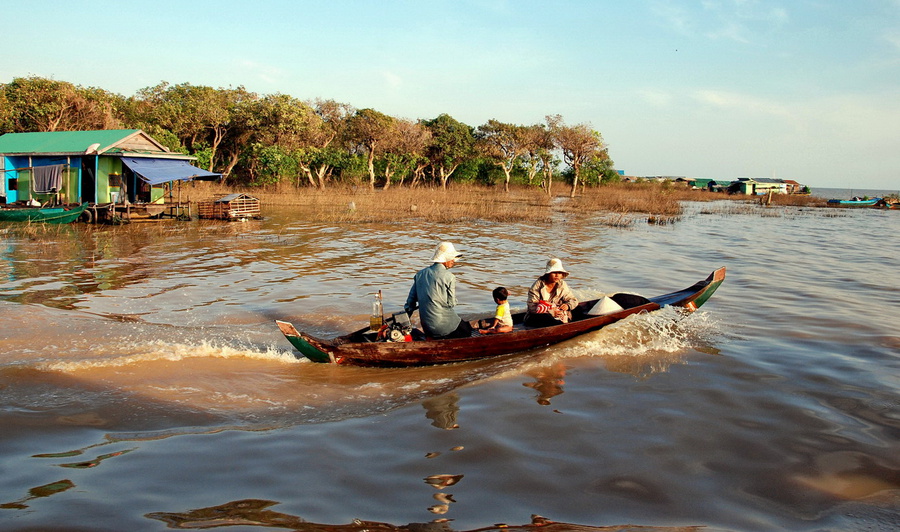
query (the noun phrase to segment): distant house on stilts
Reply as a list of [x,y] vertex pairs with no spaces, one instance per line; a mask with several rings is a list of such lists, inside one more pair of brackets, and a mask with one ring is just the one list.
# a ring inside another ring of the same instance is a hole
[[122,212],[140,211],[148,214],[161,214],[166,210],[164,185],[171,182],[198,179],[217,179],[220,175],[190,165],[196,157],[172,152],[140,129],[115,130],[11,133],[0,136],[0,159],[2,174],[0,185],[0,203],[22,203],[35,202],[46,205],[89,203],[92,207],[85,215],[87,222]]

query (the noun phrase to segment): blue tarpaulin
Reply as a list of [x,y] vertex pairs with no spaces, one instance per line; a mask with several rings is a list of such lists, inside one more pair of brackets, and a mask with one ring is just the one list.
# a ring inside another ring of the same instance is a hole
[[145,158],[123,157],[122,162],[143,180],[152,185],[178,180],[205,179],[212,179],[219,178],[221,174],[214,173],[192,166],[186,160]]

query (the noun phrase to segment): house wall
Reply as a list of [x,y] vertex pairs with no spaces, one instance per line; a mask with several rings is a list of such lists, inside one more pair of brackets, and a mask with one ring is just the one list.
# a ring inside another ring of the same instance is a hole
[[[3,177],[0,186],[0,196],[5,196],[7,202],[26,201],[33,199],[42,203],[58,197],[61,202],[68,203],[78,201],[80,194],[79,186],[80,176],[80,158],[74,158],[68,157],[8,156],[3,158]],[[40,194],[32,191],[33,173],[31,167],[66,164],[62,174],[62,187],[58,194]]]
[[[97,203],[106,203],[115,202],[115,195],[119,193],[121,186],[110,186],[110,175],[122,177],[122,162],[120,158],[104,157],[101,156],[98,160],[97,181]],[[116,177],[112,178],[116,182]]]
[[9,157],[4,156],[1,161],[0,170],[3,170],[2,176],[0,176],[0,194],[8,204],[17,201],[17,191],[14,189],[10,189],[10,183],[17,183],[18,176],[16,171],[12,169],[15,168]]

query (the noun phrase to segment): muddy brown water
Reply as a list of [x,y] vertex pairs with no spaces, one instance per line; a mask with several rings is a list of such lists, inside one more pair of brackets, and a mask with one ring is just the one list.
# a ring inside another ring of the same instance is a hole
[[[736,214],[714,204],[691,204],[681,222],[666,226],[607,227],[598,217],[558,218],[545,225],[468,223],[450,226],[415,223],[326,225],[306,222],[289,209],[265,209],[263,220],[243,222],[171,222],[114,227],[70,226],[42,239],[23,236],[6,225],[0,231],[0,529],[165,530],[168,526],[301,529],[304,523],[359,529],[355,519],[411,529],[460,530],[530,523],[532,514],[588,528],[629,524],[662,527],[702,526],[709,530],[886,530],[900,525],[900,289],[897,212],[753,207]],[[572,272],[568,283],[584,298],[623,290],[651,295],[687,287],[721,265],[729,268],[726,281],[705,307],[684,319],[669,310],[639,317],[560,345],[511,357],[438,367],[395,369],[337,367],[298,360],[272,321],[281,318],[322,337],[344,333],[367,322],[371,294],[382,289],[387,311],[400,310],[414,272],[425,265],[438,240],[452,240],[464,253],[455,269],[462,312],[490,311],[492,287],[508,286],[513,307],[523,305],[526,288],[553,254]]]

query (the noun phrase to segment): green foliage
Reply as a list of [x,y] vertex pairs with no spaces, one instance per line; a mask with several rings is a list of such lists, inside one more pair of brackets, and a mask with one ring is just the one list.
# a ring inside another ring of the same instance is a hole
[[23,78],[14,78],[10,83],[0,86],[3,96],[0,100],[0,125],[4,131],[17,132],[33,132],[102,129],[117,127],[120,123],[115,114],[122,100],[107,92],[96,88],[86,88],[69,83],[35,76]]
[[197,158],[194,165],[203,168],[209,168],[211,165],[214,153],[212,148],[204,142],[197,142],[195,145],[192,155]]
[[453,181],[457,183],[466,184],[476,184],[490,186],[501,184],[505,181],[505,177],[501,169],[490,158],[484,157],[478,157],[465,160],[458,166],[453,175]]
[[254,161],[254,178],[251,182],[252,185],[275,185],[300,173],[302,153],[285,149],[276,145],[264,145],[256,143],[251,146],[250,156]]
[[538,186],[563,162],[590,185],[618,180],[599,133],[586,124],[566,127],[560,115],[546,116],[546,123],[523,126],[491,120],[475,129],[445,113],[429,120],[401,120],[372,109],[359,109],[331,100],[304,101],[285,94],[256,95],[242,87],[215,88],[184,83],[174,85],[164,81],[125,97],[97,88],[32,76],[0,84],[0,132],[83,130],[129,127],[142,129],[171,151],[196,156],[195,165],[228,174],[233,182],[267,185],[288,182],[303,186],[323,187],[330,182],[362,183],[389,180],[395,183],[424,179],[446,186],[449,180],[490,185],[504,184],[508,173],[510,182]]

